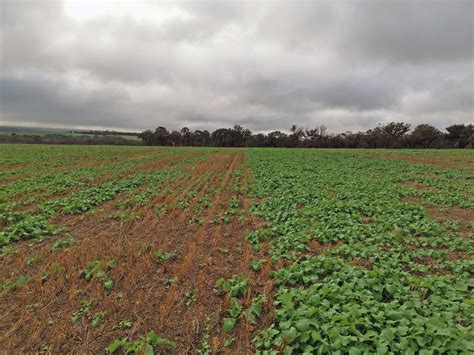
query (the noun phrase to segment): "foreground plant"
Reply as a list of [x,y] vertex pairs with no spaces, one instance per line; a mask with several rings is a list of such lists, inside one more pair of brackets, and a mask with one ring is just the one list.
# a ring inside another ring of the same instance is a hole
[[170,347],[174,349],[178,345],[174,342],[160,337],[154,332],[152,331],[143,336],[136,340],[132,341],[127,338],[116,339],[111,342],[105,349],[107,353],[113,353],[120,349],[122,349],[125,354],[131,354],[129,353],[150,355],[154,354],[154,349],[159,346],[166,346]]
[[85,280],[90,281],[94,277],[95,277],[103,282],[103,286],[108,290],[114,289],[114,280],[108,276],[106,271],[115,268],[117,264],[115,260],[110,260],[105,271],[102,266],[102,262],[98,260],[96,261],[86,263],[86,268],[81,271],[81,275]]
[[238,275],[234,275],[229,279],[221,278],[216,281],[216,285],[215,290],[218,294],[223,294],[228,293],[232,297],[238,297],[244,294],[247,289],[248,285],[248,281],[245,277]]
[[173,252],[164,252],[160,250],[158,250],[154,253],[158,264],[162,264],[167,261],[175,257],[177,253]]

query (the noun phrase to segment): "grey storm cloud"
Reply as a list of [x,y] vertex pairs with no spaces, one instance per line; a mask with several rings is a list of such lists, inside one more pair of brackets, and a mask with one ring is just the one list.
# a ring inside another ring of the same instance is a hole
[[171,129],[187,126],[193,129],[213,129],[240,123],[255,131],[287,130],[293,122],[303,126],[324,125],[335,131],[367,129],[379,123],[395,120],[417,124],[426,122],[441,128],[454,123],[474,122],[474,1],[304,1],[254,2],[218,1],[172,2],[46,1],[4,1],[0,3],[0,124],[101,128],[140,130],[163,125]]

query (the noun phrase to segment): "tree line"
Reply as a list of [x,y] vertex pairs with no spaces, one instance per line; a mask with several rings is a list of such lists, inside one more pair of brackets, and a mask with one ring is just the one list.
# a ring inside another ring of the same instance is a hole
[[98,136],[129,136],[133,137],[138,135],[134,132],[126,132],[111,130],[71,130],[70,133],[77,134],[85,135]]
[[[250,130],[238,125],[231,128],[221,128],[211,132],[204,130],[191,131],[187,126],[179,130],[168,131],[165,127],[159,127],[154,130],[147,130],[138,134],[139,140],[124,139],[125,132],[104,131],[108,134],[80,135],[51,134],[39,135],[18,134],[0,135],[0,143],[58,144],[101,145],[133,145],[166,146],[229,147],[292,147],[315,148],[474,148],[474,125],[455,124],[448,127],[443,132],[428,124],[420,124],[412,130],[410,124],[401,122],[390,122],[362,132],[329,133],[324,125],[313,128],[304,128],[293,125],[288,133],[277,131],[253,134]],[[125,133],[129,136],[137,133]],[[90,131],[96,133],[99,131]]]
[[253,134],[250,130],[238,125],[231,128],[221,128],[211,132],[204,130],[191,131],[187,126],[179,130],[168,131],[165,127],[160,126],[154,130],[146,130],[138,135],[143,141],[145,145],[170,146],[233,147],[291,147],[314,148],[473,148],[474,134],[474,125],[455,124],[445,128],[446,132],[442,132],[433,126],[426,124],[417,125],[412,131],[410,124],[402,122],[390,122],[362,132],[329,133],[324,125],[313,128],[303,128],[296,125],[291,126],[290,133],[275,131],[266,134],[262,133]]

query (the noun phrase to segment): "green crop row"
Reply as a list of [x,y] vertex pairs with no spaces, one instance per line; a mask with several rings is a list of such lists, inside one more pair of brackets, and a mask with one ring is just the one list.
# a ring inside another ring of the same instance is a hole
[[[7,209],[2,211],[0,218],[6,227],[0,233],[0,246],[5,246],[22,239],[40,239],[59,232],[59,228],[49,223],[50,218],[58,215],[77,214],[86,212],[114,198],[119,194],[130,197],[124,199],[126,205],[147,205],[150,197],[156,194],[165,179],[173,180],[185,165],[194,163],[198,158],[190,157],[181,160],[179,165],[159,171],[152,170],[134,173],[131,177],[116,181],[107,182],[88,188],[74,192],[66,197],[40,203],[34,210],[21,212],[13,212]],[[147,187],[140,192],[136,189],[142,185]],[[3,252],[11,250],[7,247]]]

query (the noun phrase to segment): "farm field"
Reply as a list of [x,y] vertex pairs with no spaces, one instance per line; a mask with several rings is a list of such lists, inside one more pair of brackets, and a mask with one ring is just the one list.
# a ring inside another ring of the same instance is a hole
[[146,147],[2,145],[0,159],[0,350],[10,352],[95,353],[294,353],[472,353],[474,349],[473,241],[474,219],[474,150],[384,150],[167,148]]

